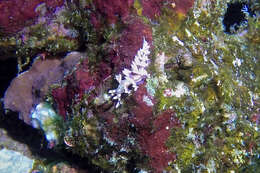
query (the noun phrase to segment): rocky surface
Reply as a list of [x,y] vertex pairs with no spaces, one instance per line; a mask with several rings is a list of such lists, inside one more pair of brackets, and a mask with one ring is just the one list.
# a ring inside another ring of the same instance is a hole
[[[0,8],[7,12],[0,15],[0,54],[3,60],[9,57],[17,59],[19,75],[11,82],[4,96],[4,105],[5,111],[1,112],[3,132],[1,138],[5,141],[3,147],[9,149],[9,136],[13,136],[22,143],[11,149],[21,152],[20,148],[28,148],[34,152],[28,154],[36,160],[32,171],[37,172],[153,172],[250,172],[259,169],[259,57],[259,3],[255,1],[243,1],[171,0],[140,0],[55,1],[36,1],[32,3],[25,1],[17,0],[17,6],[11,9],[12,1],[0,1]],[[35,136],[34,144],[29,142]],[[17,123],[17,132],[13,125]]]

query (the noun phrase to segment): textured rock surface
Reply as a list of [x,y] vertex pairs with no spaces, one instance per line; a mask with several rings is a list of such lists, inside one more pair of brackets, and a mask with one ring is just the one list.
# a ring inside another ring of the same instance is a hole
[[5,149],[1,149],[0,152],[0,172],[8,172],[12,173],[17,172],[28,172],[32,169],[33,165],[33,160],[25,156],[24,156],[18,152],[10,150]]
[[47,93],[50,86],[51,85],[56,83],[60,83],[67,70],[72,69],[78,63],[80,59],[85,56],[81,54],[76,52],[70,54],[64,59],[46,59],[48,60],[37,59],[33,64],[29,71],[23,73],[13,80],[5,94],[4,101],[5,109],[11,109],[12,111],[16,111],[20,113],[20,118],[24,120],[25,122],[30,124],[30,115],[31,111],[36,105],[42,101]]
[[[31,63],[29,71],[23,73],[12,82],[5,96],[5,107],[20,112],[23,120],[29,124],[31,114],[39,120],[44,120],[47,116],[46,111],[63,116],[46,121],[45,125],[54,131],[59,130],[55,137],[59,143],[49,143],[47,150],[54,151],[62,155],[63,160],[53,166],[39,162],[37,169],[62,170],[74,171],[74,162],[90,172],[224,172],[255,172],[259,166],[259,105],[259,58],[258,60],[260,37],[259,27],[260,7],[256,0],[248,2],[216,0],[149,0],[102,0],[90,1],[67,1],[64,5],[54,8],[62,1],[52,1],[54,5],[48,5],[51,1],[37,7],[36,14],[34,10],[20,16],[22,21],[30,21],[19,27],[23,30],[11,36],[7,35],[0,38],[0,55],[18,57],[19,72]],[[80,53],[71,54],[73,62],[52,57],[62,57],[73,49]],[[48,106],[40,113],[32,107],[40,106],[43,101]],[[50,135],[47,128],[43,128],[41,132],[48,140]],[[8,18],[4,18],[5,27],[13,27]],[[34,1],[28,9],[33,10],[39,1]],[[63,165],[64,160],[70,161],[71,165]],[[31,62],[37,55],[42,58]],[[17,118],[16,122],[25,123]],[[47,142],[41,142],[45,148]],[[1,0],[1,5],[8,2]],[[34,129],[28,125],[28,129]],[[3,118],[8,119],[8,115]]]

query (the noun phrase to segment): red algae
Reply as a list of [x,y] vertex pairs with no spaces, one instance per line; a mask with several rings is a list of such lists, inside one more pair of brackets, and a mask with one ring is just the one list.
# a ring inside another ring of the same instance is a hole
[[53,0],[55,1],[47,0],[35,0],[31,1],[21,0],[5,0],[0,2],[0,12],[1,10],[0,17],[0,24],[1,32],[3,32],[7,34],[13,34],[21,30],[26,26],[33,24],[34,19],[38,17],[39,13],[36,9],[40,4],[45,3],[46,3],[46,6],[50,13],[51,12],[53,11],[50,9],[53,9],[63,4],[63,0]]
[[[76,100],[81,100],[84,95],[87,91],[89,92],[95,88],[98,84],[97,81],[98,83],[97,77],[92,74],[90,74],[90,72],[88,68],[88,60],[86,57],[85,59],[82,63],[78,65],[77,70],[75,71],[65,79],[67,85],[62,88],[57,88],[52,90],[52,93],[55,101],[57,102],[59,110],[59,114],[60,114],[64,117],[66,117],[66,113],[70,110],[70,104],[71,106],[73,100],[78,101]],[[75,97],[77,94],[77,98]]]
[[100,66],[100,69],[96,71],[90,71],[88,58],[85,58],[81,63],[76,66],[76,70],[71,74],[65,78],[64,82],[66,83],[66,86],[60,88],[56,88],[52,90],[52,94],[54,99],[58,105],[59,111],[59,115],[60,113],[63,117],[67,117],[67,112],[70,112],[71,108],[72,101],[78,102],[83,99],[83,98],[85,94],[89,94],[87,101],[90,102],[95,98],[97,93],[95,92],[91,92],[93,91],[101,86],[102,81],[103,81],[110,75],[111,71],[111,69],[103,63],[102,62],[97,66]]
[[[147,92],[144,84],[143,83],[133,95],[132,98],[134,99],[135,105],[130,109],[130,113],[124,113],[121,117],[117,118],[113,113],[107,113],[109,112],[102,113],[101,117],[105,120],[105,128],[106,134],[109,139],[117,144],[122,146],[127,141],[127,137],[131,136],[135,136],[138,147],[139,146],[142,153],[148,156],[151,168],[156,172],[161,172],[168,166],[168,162],[175,161],[176,157],[175,153],[171,153],[167,148],[165,144],[170,136],[170,129],[180,126],[180,123],[172,110],[167,110],[159,114],[154,119],[153,107],[146,104],[143,100],[143,96],[150,96]],[[135,128],[134,133],[132,132],[131,128]],[[151,98],[153,103],[156,102]],[[116,118],[118,120],[115,122]]]
[[142,22],[142,21],[137,19],[133,19],[128,22],[128,23],[126,27],[121,34],[120,38],[116,41],[116,48],[111,52],[112,56],[112,61],[114,65],[117,69],[116,70],[117,72],[121,71],[125,68],[129,68],[138,50],[142,47],[143,41],[144,38],[151,46],[152,40],[152,31],[150,27]]
[[113,113],[106,112],[102,114],[101,115],[102,119],[105,121],[104,126],[105,131],[107,138],[118,145],[124,145],[127,140],[127,136],[131,136],[129,119],[129,115],[127,114],[126,113],[124,117],[120,117],[117,122],[115,122],[117,118]]
[[141,3],[143,7],[143,15],[151,19],[153,19],[157,16],[160,16],[161,14],[161,10],[160,10],[163,5],[163,1],[165,0],[142,0]]
[[64,4],[64,0],[45,0],[46,5],[49,9],[53,9]]
[[183,14],[186,15],[187,13],[193,5],[194,1],[195,0],[167,0],[169,1],[161,0],[141,0],[142,7],[143,9],[142,14],[147,17],[151,19],[154,19],[162,14],[162,8],[165,7],[166,7],[173,10]]
[[129,16],[130,12],[130,8],[133,6],[134,0],[99,0],[95,0],[94,3],[97,10],[101,15],[105,16],[105,17],[109,24],[114,24],[116,23],[118,19],[121,19],[123,21]]
[[155,171],[156,172],[161,172],[168,166],[168,162],[174,161],[176,159],[176,155],[168,150],[165,144],[168,139],[170,136],[170,130],[171,128],[180,126],[180,124],[175,116],[173,111],[172,110],[168,110],[156,116],[158,117],[152,121],[153,126],[153,130],[148,133],[148,131],[143,131],[141,137],[141,147],[145,154],[146,153],[150,158],[150,162],[152,167]]
[[140,86],[134,94],[133,96],[135,103],[136,101],[136,105],[132,110],[133,115],[134,115],[131,120],[132,123],[136,125],[135,126],[142,129],[142,128],[147,129],[145,128],[150,128],[150,123],[153,117],[153,110],[152,106],[148,106],[143,100],[143,97],[148,95],[147,91],[145,87],[145,84],[144,84]]
[[133,115],[130,120],[134,124],[137,129],[138,135],[138,141],[141,147],[142,152],[146,154],[150,159],[151,167],[157,172],[162,172],[168,164],[168,162],[172,161],[176,159],[176,155],[174,153],[170,153],[165,145],[166,142],[170,136],[170,129],[174,127],[178,127],[180,124],[172,110],[168,110],[156,116],[154,120],[153,107],[148,105],[143,101],[144,96],[149,97],[154,104],[155,102],[152,97],[150,97],[146,90],[144,83],[143,85],[139,87],[137,91],[134,93],[133,97],[137,105],[132,109]]
[[169,162],[173,161],[176,159],[176,155],[175,154],[170,152],[165,145],[165,143],[170,135],[171,134],[167,134],[166,130],[161,130],[149,135],[144,133],[142,134],[143,142],[142,144],[141,142],[142,149],[149,157],[151,166],[155,171],[156,172],[160,173],[161,172],[167,167]]
[[175,6],[176,11],[185,15],[188,13],[188,12],[192,7],[194,3],[194,0],[176,0],[174,1],[176,6],[176,8]]
[[92,74],[91,74],[88,68],[88,61],[86,60],[79,66],[78,70],[76,70],[74,75],[73,76],[72,82],[75,82],[75,86],[77,86],[78,93],[79,95],[79,99],[82,98],[85,93],[85,91],[89,91],[93,90],[98,83],[96,82],[98,82],[96,78],[97,77]]
[[62,116],[65,121],[66,118],[66,111],[67,107],[70,103],[68,102],[68,98],[66,90],[66,87],[62,88],[59,88],[52,90],[52,95],[57,105],[58,109],[58,114]]

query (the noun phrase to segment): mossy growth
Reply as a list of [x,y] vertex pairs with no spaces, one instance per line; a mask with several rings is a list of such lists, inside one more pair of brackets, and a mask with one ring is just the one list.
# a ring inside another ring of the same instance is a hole
[[57,145],[63,143],[63,136],[64,126],[64,122],[61,116],[57,114],[56,113],[53,109],[50,104],[46,102],[41,102],[43,103],[39,103],[36,107],[35,110],[33,110],[31,115],[32,121],[33,126],[41,129],[44,131],[46,138],[48,141],[51,146],[52,144],[52,143]]
[[137,15],[142,16],[142,9],[143,11],[141,3],[139,0],[135,0],[134,3],[134,8],[136,9],[137,13]]
[[123,157],[117,150],[116,146],[109,141],[101,127],[104,126],[101,124],[102,120],[99,117],[97,112],[90,108],[91,102],[87,105],[85,101],[88,95],[78,103],[73,103],[71,107],[72,111],[66,122],[66,129],[67,129],[65,133],[64,140],[68,150],[84,158],[88,158],[91,163],[104,169],[110,171],[118,170],[122,169],[122,170],[126,169],[126,165],[128,158],[123,159]]
[[[176,27],[170,27],[174,20],[170,22],[160,21],[158,25],[153,26],[155,51],[159,53],[164,52],[170,59],[165,65],[165,72],[168,80],[157,88],[155,96],[158,103],[156,108],[158,112],[169,109],[174,110],[182,125],[181,127],[172,129],[172,132],[167,143],[167,147],[173,152],[177,154],[177,158],[172,167],[176,170],[180,169],[185,172],[198,171],[228,172],[251,169],[256,166],[257,162],[251,162],[254,157],[259,156],[259,145],[255,143],[259,140],[259,125],[251,120],[253,115],[258,113],[259,91],[259,60],[256,58],[259,51],[259,45],[256,45],[259,36],[256,30],[259,30],[259,18],[249,17],[247,27],[237,31],[235,35],[226,34],[223,29],[222,20],[227,6],[226,2],[220,0],[213,3],[209,2],[206,7],[202,8],[204,2],[198,1],[186,18],[176,23]],[[189,68],[184,68],[176,64],[180,49],[186,49],[190,51],[192,55],[193,63]],[[174,93],[176,90],[176,84],[182,81],[189,91],[178,98]],[[165,89],[172,89],[173,93],[172,96],[164,96]]]

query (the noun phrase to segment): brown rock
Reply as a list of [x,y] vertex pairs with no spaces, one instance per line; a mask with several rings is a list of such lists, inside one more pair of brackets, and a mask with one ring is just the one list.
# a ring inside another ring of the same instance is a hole
[[4,105],[5,109],[10,109],[10,110],[19,112],[20,118],[30,125],[30,113],[32,108],[36,105],[43,100],[48,91],[50,86],[56,83],[60,83],[62,80],[66,72],[71,70],[78,63],[80,59],[84,57],[82,53],[73,52],[68,55],[63,59],[49,58],[45,60],[40,59],[36,59],[31,68],[27,71],[21,74],[12,81],[10,85],[5,94],[4,101]]

